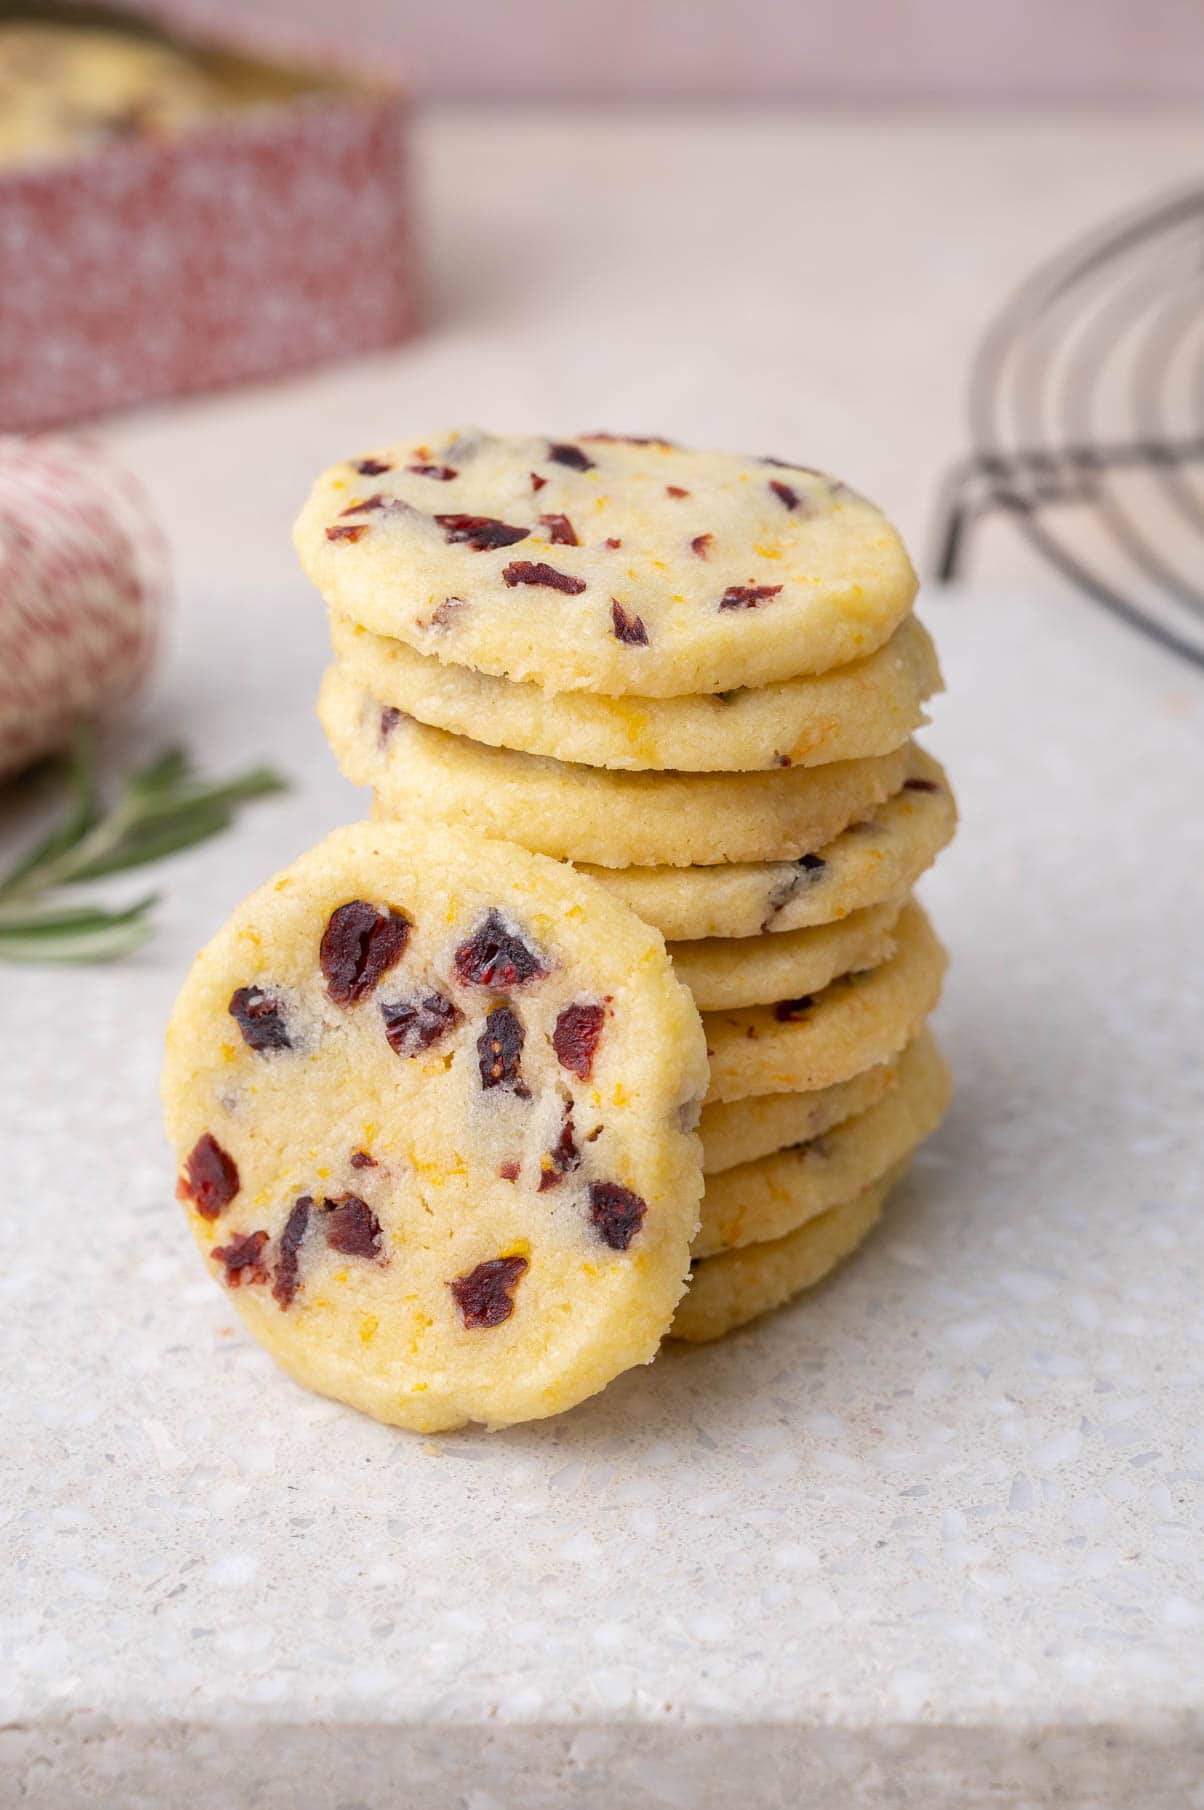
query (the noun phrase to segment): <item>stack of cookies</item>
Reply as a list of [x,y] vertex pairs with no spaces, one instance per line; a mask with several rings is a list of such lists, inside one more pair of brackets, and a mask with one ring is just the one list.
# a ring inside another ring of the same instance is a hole
[[826,475],[788,462],[685,451],[665,441],[590,435],[566,442],[469,432],[392,446],[332,468],[317,483],[296,527],[300,560],[329,605],[335,660],[322,685],[320,718],[344,773],[373,792],[376,819],[457,827],[573,865],[665,938],[674,968],[701,1013],[710,1073],[701,1119],[705,1190],[692,1246],[691,1285],[672,1322],[674,1337],[715,1338],[815,1282],[866,1235],[914,1148],[941,1120],[950,1081],[926,1022],[939,997],[946,957],[910,889],[954,832],[955,806],[943,771],[910,740],[941,680],[931,640],[911,612],[917,582],[899,538],[874,506]]

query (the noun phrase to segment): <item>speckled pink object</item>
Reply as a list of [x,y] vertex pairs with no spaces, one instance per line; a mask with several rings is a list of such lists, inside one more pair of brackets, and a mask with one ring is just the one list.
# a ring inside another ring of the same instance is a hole
[[0,438],[0,780],[62,744],[76,722],[109,712],[136,689],[149,671],[167,589],[166,548],[140,487],[88,440]]

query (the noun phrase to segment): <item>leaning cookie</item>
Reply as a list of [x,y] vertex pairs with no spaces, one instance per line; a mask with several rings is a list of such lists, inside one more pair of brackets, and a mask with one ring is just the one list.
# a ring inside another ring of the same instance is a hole
[[679,979],[688,986],[700,1010],[742,1009],[819,991],[840,975],[877,967],[895,951],[894,930],[904,901],[896,900],[872,906],[836,922],[780,935],[741,939],[716,938],[667,945]]
[[932,640],[916,618],[905,619],[888,642],[867,657],[825,673],[762,686],[668,699],[549,692],[536,685],[494,677],[417,652],[402,641],[383,638],[336,613],[330,623],[336,660],[383,703],[427,724],[498,747],[618,770],[767,771],[790,765],[814,765],[890,752],[925,722],[924,703],[942,685]]
[[412,824],[359,825],[335,833],[250,898],[198,958],[170,1023],[164,1091],[168,1128],[180,1162],[179,1192],[206,1263],[257,1338],[299,1381],[387,1421],[428,1432],[475,1421],[496,1425],[553,1414],[596,1391],[625,1367],[652,1359],[685,1283],[702,1182],[694,1124],[707,1073],[699,1018],[656,933],[564,865],[449,829]]
[[495,436],[474,429],[391,445],[332,467],[319,478],[295,526],[295,543],[304,571],[334,610],[373,631],[454,664],[552,690],[662,699],[758,686],[859,661],[887,641],[911,608],[917,580],[898,536],[877,509],[840,482],[800,465],[595,434],[563,442],[538,436]]
[[782,1305],[799,1293],[817,1284],[860,1245],[877,1224],[889,1194],[906,1173],[906,1161],[865,1190],[784,1237],[761,1244],[751,1244],[695,1263],[690,1288],[674,1319],[671,1337],[692,1342],[709,1342]]

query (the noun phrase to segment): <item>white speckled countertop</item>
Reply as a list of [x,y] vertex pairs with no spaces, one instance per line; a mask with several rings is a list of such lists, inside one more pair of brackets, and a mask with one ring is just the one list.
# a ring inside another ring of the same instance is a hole
[[[5,1135],[0,1223],[0,1540],[0,1806],[61,1810],[718,1810],[1201,1810],[1204,1766],[1204,1248],[1200,1149],[1204,694],[1195,676],[1081,602],[1034,591],[928,600],[950,687],[927,739],[955,776],[964,831],[924,888],[955,959],[940,1025],[960,1083],[950,1118],[861,1256],[811,1298],[724,1344],[665,1356],[559,1422],[423,1442],[302,1394],[238,1330],[178,1220],[155,1101],[161,1026],[190,953],[248,888],[357,807],[329,760],[310,712],[324,631],[283,543],[289,510],[310,468],[420,413],[465,360],[491,420],[571,430],[581,415],[697,436],[741,441],[750,415],[738,368],[716,370],[716,394],[686,402],[665,367],[604,409],[586,372],[520,396],[488,387],[508,326],[467,322],[371,373],[319,377],[285,391],[147,418],[114,436],[157,493],[180,553],[182,598],[174,649],[142,735],[184,734],[217,767],[265,753],[296,775],[293,795],[255,808],[231,837],[165,867],[161,935],[140,957],[109,970],[4,973],[0,1075]],[[573,242],[553,294],[511,343],[533,371],[541,317],[553,360],[578,316],[582,247]]]

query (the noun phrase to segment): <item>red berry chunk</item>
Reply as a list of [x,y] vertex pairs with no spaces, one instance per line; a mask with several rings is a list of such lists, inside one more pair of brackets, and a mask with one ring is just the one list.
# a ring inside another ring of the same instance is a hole
[[306,1234],[314,1202],[311,1196],[306,1195],[298,1198],[291,1209],[280,1239],[271,1293],[283,1311],[290,1306],[300,1285],[299,1268],[300,1249]]
[[671,497],[677,499],[687,498],[691,494],[687,489],[674,485],[666,485],[666,494]]
[[799,501],[798,493],[789,485],[782,481],[772,479],[769,484],[770,489],[789,511],[793,511],[798,507]]
[[463,984],[505,991],[546,974],[549,968],[519,934],[509,929],[496,909],[491,909],[469,938],[456,949],[453,959],[456,975]]
[[207,1131],[200,1137],[186,1160],[186,1179],[181,1179],[178,1190],[181,1198],[191,1200],[202,1217],[214,1221],[237,1194],[240,1186],[239,1171],[234,1160]]
[[282,1014],[281,1003],[256,987],[245,987],[234,991],[227,1010],[236,1020],[244,1040],[252,1050],[289,1049],[292,1045]]
[[938,793],[941,789],[939,783],[930,779],[919,777],[912,777],[904,781],[904,789],[926,793]]
[[566,1175],[580,1166],[581,1157],[573,1136],[573,1117],[571,1107],[566,1107],[562,1128],[554,1149],[543,1159],[538,1191],[543,1192],[555,1187]]
[[691,550],[700,558],[709,558],[714,541],[714,536],[710,533],[702,533],[691,540]]
[[571,522],[567,515],[556,513],[540,514],[539,521],[547,531],[547,538],[551,543],[575,546],[580,544]]
[[649,641],[648,633],[642,619],[636,614],[628,614],[618,599],[612,599],[612,615],[613,633],[616,639],[625,644],[636,646],[647,646]]
[[355,1169],[375,1168],[378,1166],[375,1159],[367,1152],[363,1150],[356,1150],[351,1153],[350,1164]]
[[211,1257],[225,1266],[225,1283],[232,1289],[245,1284],[265,1284],[268,1280],[268,1270],[261,1257],[268,1238],[266,1230],[257,1230],[243,1237],[236,1239],[226,1246],[214,1247],[210,1253]]
[[331,541],[340,541],[357,542],[368,532],[370,524],[339,524],[326,527],[325,532],[326,538]]
[[330,998],[338,1005],[356,1004],[373,991],[384,974],[398,963],[407,945],[412,923],[400,912],[390,911],[386,916],[364,900],[353,900],[334,910],[321,939],[320,962]]
[[544,562],[515,561],[504,567],[502,576],[505,582],[511,588],[521,584],[553,589],[569,595],[577,595],[587,590],[586,580],[562,572]]
[[462,1015],[456,1006],[440,993],[433,993],[381,1006],[387,1041],[397,1055],[413,1057],[434,1046],[460,1022]]
[[599,1042],[605,1017],[605,1005],[574,1002],[560,1011],[552,1036],[553,1047],[561,1065],[584,1081],[590,1079],[596,1050]]
[[410,473],[438,481],[445,482],[453,480],[459,475],[456,469],[443,464],[418,463],[410,465],[406,468]]
[[494,518],[453,513],[435,515],[434,520],[445,530],[445,538],[448,544],[465,544],[473,551],[484,551],[507,547],[527,537],[530,531],[527,527],[510,525]]
[[721,611],[754,608],[778,595],[783,590],[783,585],[763,586],[750,585],[743,586],[731,586],[725,591],[718,606]]
[[801,1022],[814,1004],[813,996],[803,996],[796,999],[777,1002],[774,1007],[774,1018],[780,1022]]
[[525,1030],[519,1016],[509,1006],[498,1006],[489,1012],[476,1045],[481,1085],[486,1090],[499,1086],[521,1098],[530,1098],[530,1092],[520,1075],[520,1062],[525,1039]]
[[584,472],[594,468],[594,462],[576,445],[569,443],[550,443],[548,455],[550,460],[571,469]]
[[382,1238],[382,1231],[378,1220],[365,1201],[352,1194],[345,1194],[337,1199],[323,1201],[323,1226],[328,1247],[343,1255],[371,1258],[379,1255]]
[[471,1271],[452,1280],[448,1285],[459,1308],[465,1327],[471,1329],[494,1327],[508,1319],[514,1311],[513,1291],[529,1268],[528,1260],[520,1256],[498,1258],[480,1263]]
[[613,1250],[626,1250],[640,1229],[647,1210],[646,1202],[638,1195],[620,1184],[609,1182],[595,1182],[590,1185],[589,1194],[591,1220],[601,1239]]
[[370,476],[382,475],[392,469],[391,464],[370,457],[353,462],[354,469],[361,475]]

